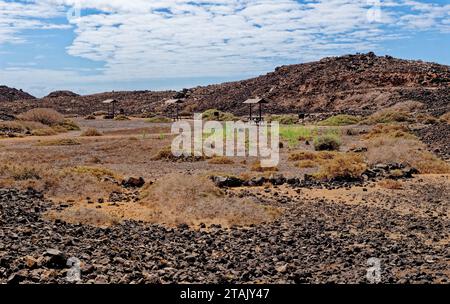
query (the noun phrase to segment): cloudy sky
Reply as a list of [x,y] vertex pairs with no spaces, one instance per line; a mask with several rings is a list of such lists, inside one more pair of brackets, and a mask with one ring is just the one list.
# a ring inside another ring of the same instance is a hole
[[435,1],[381,0],[168,0],[32,0],[22,1],[0,0],[0,84],[21,88],[39,97],[58,89],[68,89],[82,94],[114,90],[155,89],[174,89],[247,78],[271,71],[278,65],[306,62],[329,56],[372,51],[378,54],[450,64],[450,0]]

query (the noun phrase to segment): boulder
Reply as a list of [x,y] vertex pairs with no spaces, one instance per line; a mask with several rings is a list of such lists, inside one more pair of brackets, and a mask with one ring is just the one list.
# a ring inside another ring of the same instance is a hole
[[145,180],[141,177],[137,178],[133,177],[128,177],[124,179],[123,179],[121,184],[122,184],[123,187],[128,188],[140,188],[145,185]]
[[49,249],[44,253],[45,261],[45,266],[49,268],[56,269],[62,269],[66,267],[67,267],[67,257],[64,253],[59,250],[55,249]]
[[227,188],[240,187],[242,186],[244,182],[243,180],[236,177],[235,177],[214,176],[213,175],[212,179],[216,186],[220,188]]

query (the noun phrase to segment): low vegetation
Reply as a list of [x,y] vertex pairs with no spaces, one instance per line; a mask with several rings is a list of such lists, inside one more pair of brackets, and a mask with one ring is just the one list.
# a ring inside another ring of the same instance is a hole
[[66,138],[62,139],[59,139],[42,141],[37,144],[39,146],[72,146],[81,145],[81,143],[77,140],[75,139]]
[[359,179],[364,172],[368,167],[364,158],[361,154],[353,153],[334,152],[324,151],[319,152],[305,151],[301,151],[290,154],[289,159],[291,161],[296,161],[299,168],[312,168],[319,167],[318,171],[312,175],[314,178],[322,180],[347,179]]
[[386,179],[381,181],[377,184],[382,188],[383,188],[391,190],[399,190],[403,189],[402,183],[400,181],[392,179]]
[[298,115],[288,114],[286,115],[270,115],[266,116],[265,120],[269,123],[274,121],[278,122],[283,125],[291,125],[295,124],[299,122],[299,118]]
[[94,128],[89,128],[87,129],[81,133],[81,136],[84,137],[94,137],[103,136],[103,134],[101,132]]
[[202,119],[208,121],[237,121],[240,119],[233,114],[228,112],[223,112],[216,109],[210,109],[205,111],[202,115]]
[[14,121],[0,122],[0,136],[17,137],[28,135],[41,136],[50,136],[75,130],[79,130],[79,127],[71,120],[63,118],[64,116],[52,109],[38,108],[39,109],[34,109],[18,115],[18,120]]
[[[423,174],[432,174],[430,173],[441,174],[450,173],[450,165],[433,154],[427,151],[426,146],[418,140],[410,136],[413,135],[403,136],[383,136],[370,137],[366,142],[368,150],[366,153],[367,160],[370,165],[393,163],[399,163],[416,168]],[[398,135],[404,133],[393,133]]]
[[318,123],[318,125],[323,126],[341,126],[358,124],[362,119],[361,117],[357,116],[341,114],[339,115],[332,116]]
[[125,115],[121,114],[116,116],[115,115],[114,120],[119,121],[123,121],[130,120],[130,118]]
[[213,164],[234,164],[234,162],[232,158],[224,156],[216,156],[212,158],[208,161],[208,163]]
[[450,124],[450,112],[448,112],[444,114],[440,117],[440,120],[449,124]]
[[186,176],[178,174],[171,174],[157,181],[152,185],[148,185],[144,190],[142,195],[140,204],[146,207],[148,211],[146,215],[147,221],[161,222],[170,225],[177,225],[181,223],[196,225],[200,223],[208,224],[220,224],[226,226],[236,225],[244,226],[272,221],[280,214],[279,210],[273,207],[266,207],[247,199],[227,196],[219,189],[215,186],[211,180],[205,176]]
[[28,111],[19,115],[18,117],[20,120],[38,122],[48,126],[53,126],[63,124],[65,120],[63,115],[52,109],[46,108],[37,108]]
[[362,155],[354,153],[336,153],[333,158],[326,160],[322,161],[318,172],[313,175],[316,178],[322,180],[345,180],[360,179],[362,174],[366,171],[368,167]]
[[384,124],[395,123],[410,122],[414,121],[413,117],[412,116],[409,112],[402,110],[389,109],[386,109],[379,111],[371,115],[361,122],[363,124],[371,125],[383,123]]
[[329,133],[327,134],[321,135],[315,138],[314,141],[314,147],[316,151],[337,151],[339,150],[341,145],[341,141],[340,137],[336,134]]
[[251,170],[255,172],[274,172],[278,171],[278,168],[276,167],[265,167],[261,166],[261,163],[258,159],[257,161],[253,162],[251,166]]
[[184,155],[176,156],[172,153],[171,146],[167,146],[159,150],[159,151],[150,159],[154,161],[160,160],[176,162],[188,162],[203,161],[209,158],[204,155],[202,156],[195,156],[191,154],[193,153],[188,153],[188,156]]

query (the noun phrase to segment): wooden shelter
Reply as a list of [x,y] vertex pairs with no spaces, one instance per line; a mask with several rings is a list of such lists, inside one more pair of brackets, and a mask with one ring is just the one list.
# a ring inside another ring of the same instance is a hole
[[[249,100],[244,101],[244,104],[248,104],[249,106],[249,119],[250,121],[254,121],[257,123],[263,121],[262,112],[262,105],[265,104],[269,103],[269,100],[262,98],[256,97],[258,98],[247,99]],[[259,116],[254,118],[253,117],[252,109],[255,104],[259,105]]]
[[114,119],[115,117],[115,106],[118,102],[117,100],[113,99],[107,99],[102,102],[103,104],[107,104],[108,106],[108,113],[107,117],[111,119]]
[[185,100],[181,98],[177,98],[179,99],[170,99],[165,101],[166,106],[175,106],[175,113],[174,117],[173,117],[175,121],[181,120],[180,119],[179,112],[179,105],[183,103],[184,103]]

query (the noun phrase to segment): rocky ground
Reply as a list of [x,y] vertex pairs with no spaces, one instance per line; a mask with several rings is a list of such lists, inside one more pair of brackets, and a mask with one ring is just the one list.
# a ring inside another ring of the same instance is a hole
[[444,159],[450,159],[450,125],[444,122],[437,124],[431,125],[427,127],[417,131],[416,133],[422,141],[428,145],[430,150],[439,155]]
[[431,180],[417,176],[414,180],[404,182],[404,191],[400,193],[391,191],[379,192],[374,185],[348,192],[345,200],[309,196],[307,188],[286,185],[261,188],[240,188],[227,190],[228,195],[247,196],[264,204],[272,204],[285,210],[282,216],[274,222],[251,227],[226,229],[215,225],[195,230],[183,225],[174,228],[129,221],[107,228],[99,228],[48,221],[42,216],[45,211],[56,207],[34,190],[23,192],[11,189],[0,189],[0,283],[67,283],[68,258],[75,257],[81,261],[81,283],[178,283],[185,282],[214,283],[221,282],[244,283],[366,283],[367,259],[380,258],[382,270],[382,283],[448,283],[450,266],[449,237],[449,188],[448,177]]

